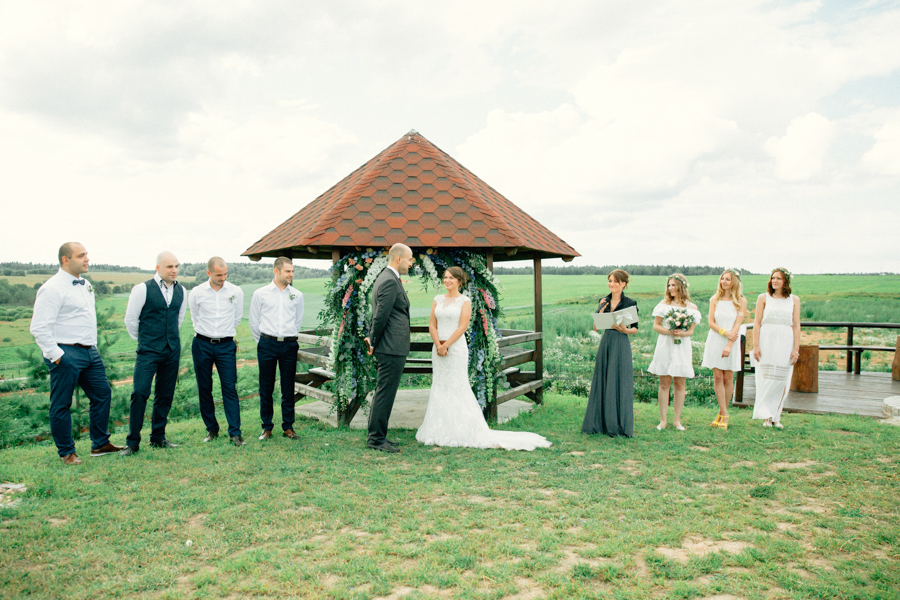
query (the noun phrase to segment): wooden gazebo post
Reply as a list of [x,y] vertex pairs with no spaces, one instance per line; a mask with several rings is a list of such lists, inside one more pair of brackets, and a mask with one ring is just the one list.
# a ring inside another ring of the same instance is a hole
[[[543,330],[542,307],[542,287],[541,258],[539,253],[535,253],[533,261],[534,279],[534,331],[542,335]],[[535,340],[535,354],[534,358],[535,370],[535,378],[543,380],[543,339],[541,337]],[[534,402],[538,404],[542,403],[543,393],[543,386],[534,390]]]

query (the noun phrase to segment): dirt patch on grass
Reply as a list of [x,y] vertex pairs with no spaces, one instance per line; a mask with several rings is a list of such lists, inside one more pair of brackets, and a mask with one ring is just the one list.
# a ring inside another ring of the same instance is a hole
[[613,562],[607,558],[586,558],[577,554],[576,551],[585,549],[585,547],[581,547],[565,546],[560,549],[563,554],[563,558],[553,570],[560,573],[570,573],[572,569],[575,565],[582,564],[587,565],[593,568],[597,568],[602,563],[608,563]]
[[514,579],[518,592],[515,594],[503,597],[503,600],[534,600],[543,597],[544,593],[541,587],[533,579],[518,577]]
[[619,468],[619,469],[628,474],[632,476],[636,476],[640,474],[638,467],[642,465],[641,461],[629,460],[625,460]]
[[585,454],[585,452],[581,451],[573,451],[568,453],[569,454],[573,456],[584,456]]
[[777,470],[797,469],[806,468],[819,464],[815,461],[807,460],[802,461],[794,462],[775,462],[770,465],[770,469]]
[[752,461],[743,460],[745,461],[739,461],[734,463],[730,465],[730,468],[746,468],[755,466],[757,464]]
[[819,473],[815,473],[807,475],[805,479],[814,480],[836,477],[837,473],[829,470],[830,471],[826,471]]
[[697,445],[696,445],[688,447],[692,450],[698,451],[705,452],[709,451],[709,448]]
[[651,577],[651,572],[645,561],[643,554],[639,552],[634,555],[633,559],[635,566],[635,570],[639,578],[647,578]]
[[663,546],[656,548],[657,552],[668,558],[685,564],[691,557],[698,556],[704,556],[711,553],[725,552],[731,554],[737,554],[746,549],[754,546],[746,542],[729,540],[715,541],[698,538],[688,538],[682,544],[681,548],[671,548]]
[[203,527],[205,521],[208,516],[208,513],[200,513],[188,519],[186,523],[186,527],[190,529],[197,529]]
[[600,469],[604,468],[604,465],[597,463],[589,465],[589,468],[594,469]]
[[51,525],[55,527],[60,526],[67,524],[70,520],[68,517],[58,518],[49,517],[47,520]]

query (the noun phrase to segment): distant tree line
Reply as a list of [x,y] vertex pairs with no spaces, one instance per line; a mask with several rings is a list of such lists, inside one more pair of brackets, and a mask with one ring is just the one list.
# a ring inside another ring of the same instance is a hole
[[[51,275],[55,274],[59,269],[58,263],[49,264],[35,263],[7,262],[0,262],[0,272],[4,276],[21,276],[38,274]],[[153,270],[146,270],[135,267],[104,264],[100,263],[91,263],[90,268],[95,271],[118,272],[136,272],[153,273]]]
[[[228,263],[228,281],[236,285],[242,285],[254,283],[266,283],[273,279],[273,269],[274,263],[261,263]],[[179,273],[179,280],[187,290],[207,281],[207,263],[186,263],[181,265]],[[313,269],[301,266],[294,265],[294,279],[321,278],[330,276],[330,271],[323,269]]]
[[[702,275],[719,275],[724,271],[724,267],[706,266],[647,265],[591,266],[578,266],[573,265],[564,267],[552,266],[542,266],[542,274],[549,275],[600,275],[605,276],[615,269],[623,269],[632,275],[669,275],[673,273],[681,273],[687,276]],[[494,273],[498,275],[514,275],[533,274],[533,267],[508,267],[494,266]],[[742,274],[754,274],[746,270],[742,270]]]
[[0,279],[0,305],[13,306],[24,306],[29,307],[33,306],[37,290],[24,284],[12,284],[6,279]]

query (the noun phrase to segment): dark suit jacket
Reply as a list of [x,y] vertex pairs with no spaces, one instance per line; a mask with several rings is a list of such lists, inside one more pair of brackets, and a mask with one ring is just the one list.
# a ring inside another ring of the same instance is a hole
[[383,272],[379,275],[373,287],[373,315],[369,335],[369,340],[376,353],[404,356],[408,356],[410,349],[410,325],[409,302],[406,294],[397,276],[390,269],[385,268]]

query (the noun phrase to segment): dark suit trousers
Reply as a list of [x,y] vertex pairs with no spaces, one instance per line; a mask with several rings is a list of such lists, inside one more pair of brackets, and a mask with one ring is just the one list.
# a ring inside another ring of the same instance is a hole
[[376,353],[377,365],[377,383],[370,410],[367,445],[382,445],[385,441],[388,428],[389,419],[406,361],[407,356]]
[[75,385],[80,386],[90,401],[90,437],[92,441],[92,449],[100,448],[109,443],[110,434],[108,428],[111,399],[111,391],[102,359],[95,347],[89,349],[66,345],[62,347],[64,354],[57,365],[44,358],[50,373],[50,402],[49,417],[51,433],[58,450],[59,456],[63,457],[76,452],[72,435],[71,407]]
[[259,384],[260,414],[263,430],[271,431],[274,427],[273,423],[274,409],[273,393],[276,379],[276,365],[280,373],[282,426],[283,430],[292,429],[295,418],[295,409],[294,390],[299,344],[294,342],[272,340],[261,337],[257,346],[257,351],[259,371]]
[[241,419],[239,401],[236,390],[236,345],[233,340],[216,344],[194,337],[192,345],[192,353],[197,383],[201,416],[208,431],[212,433],[219,433],[219,426],[215,413],[215,406],[212,394],[213,383],[212,378],[212,368],[215,363],[221,384],[223,409],[229,426],[229,436],[241,436]]
[[139,448],[147,401],[151,394],[151,387],[154,377],[156,378],[155,391],[151,421],[150,443],[155,444],[162,443],[165,439],[165,431],[177,381],[180,358],[180,347],[172,349],[167,346],[164,352],[142,351],[137,353],[134,370],[133,383],[133,392],[131,396],[129,427],[129,434],[126,440],[127,445],[135,448]]

